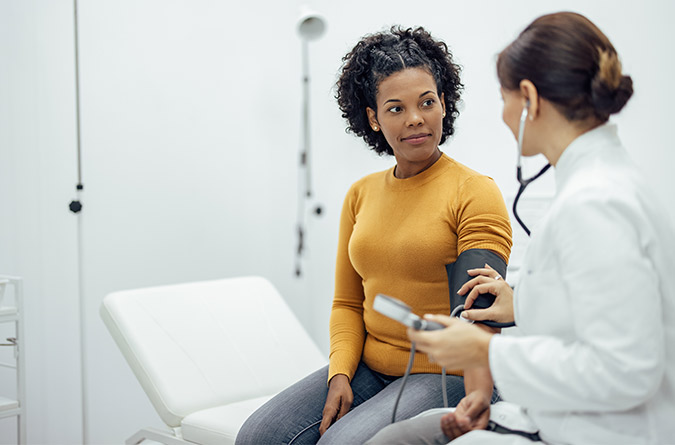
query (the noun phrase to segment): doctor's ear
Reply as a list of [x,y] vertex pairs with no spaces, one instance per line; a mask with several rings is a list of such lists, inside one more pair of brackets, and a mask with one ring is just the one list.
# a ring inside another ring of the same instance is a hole
[[537,117],[539,109],[538,108],[538,92],[536,87],[531,81],[527,79],[523,79],[520,83],[519,88],[522,95],[525,100],[525,107],[528,111],[528,116],[529,120],[533,120]]

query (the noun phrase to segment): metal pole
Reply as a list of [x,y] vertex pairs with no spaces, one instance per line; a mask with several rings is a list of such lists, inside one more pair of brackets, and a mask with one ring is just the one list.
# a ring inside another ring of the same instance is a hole
[[306,197],[309,198],[312,194],[310,164],[310,153],[311,149],[310,138],[309,117],[310,97],[309,53],[307,40],[303,39],[302,44],[303,96],[303,106],[302,123],[303,127],[302,138],[303,149],[302,162],[305,169],[305,177]]
[[[86,301],[84,297],[83,247],[83,217],[81,213],[77,214],[77,225],[78,267],[79,314],[80,357],[81,379],[82,432],[82,444],[89,444],[88,413],[88,402],[87,398],[88,392],[88,383],[87,385],[88,376],[86,366],[86,349],[87,344],[86,339]],[[78,190],[78,196],[82,192]]]
[[81,144],[80,86],[79,65],[78,0],[73,0],[74,22],[74,42],[75,76],[76,120],[77,154],[77,172],[76,199],[70,203],[70,210],[77,215],[78,274],[79,312],[80,359],[81,381],[82,436],[82,444],[89,444],[87,389],[87,376],[85,359],[86,355],[86,328],[85,324],[86,316],[83,280],[83,257],[82,216],[81,212],[82,206],[80,199],[83,190],[82,177]]
[[17,349],[17,357],[16,370],[18,399],[20,402],[20,412],[18,416],[18,444],[22,445],[27,443],[26,431],[26,415],[27,411],[25,382],[26,374],[25,359],[26,361],[26,353],[25,349],[26,341],[24,334],[25,315],[24,311],[23,292],[23,283],[22,279],[14,278],[16,307],[18,312],[15,324],[16,328],[15,332],[17,337],[16,347]]
[[298,242],[296,254],[296,268],[295,273],[298,278],[302,275],[302,257],[305,249],[306,221],[306,200],[311,197],[310,148],[309,119],[309,96],[310,92],[309,85],[310,81],[309,76],[308,47],[308,42],[304,39],[301,40],[302,76],[302,108],[300,164],[298,205],[298,215],[297,230]]
[[74,38],[75,76],[76,113],[77,160],[78,187],[82,187],[81,149],[81,137],[80,114],[80,88],[79,65],[79,45],[78,22],[78,1],[74,0]]

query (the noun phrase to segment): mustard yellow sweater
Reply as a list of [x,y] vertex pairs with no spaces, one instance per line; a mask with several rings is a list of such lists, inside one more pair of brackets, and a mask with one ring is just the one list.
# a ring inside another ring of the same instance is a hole
[[[395,297],[407,303],[416,314],[435,313],[449,314],[449,286],[445,265],[454,262],[461,252],[472,248],[490,249],[508,261],[512,242],[509,218],[501,193],[493,180],[474,171],[444,155],[430,168],[411,178],[396,179],[393,168],[366,176],[352,185],[344,201],[340,223],[334,298],[330,320],[330,358],[329,381],[335,374],[345,374],[351,381],[360,360],[373,370],[391,376],[403,375],[409,358],[410,346],[405,327],[373,310],[372,306],[375,295],[381,293]],[[417,353],[412,373],[440,373],[440,367],[428,362],[426,355]]]

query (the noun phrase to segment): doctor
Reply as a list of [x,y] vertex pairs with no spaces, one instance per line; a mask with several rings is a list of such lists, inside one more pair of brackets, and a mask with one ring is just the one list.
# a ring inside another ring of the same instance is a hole
[[616,126],[607,122],[610,115],[620,111],[632,94],[632,79],[622,74],[618,55],[606,36],[585,17],[572,13],[557,13],[536,18],[498,57],[497,68],[504,101],[503,119],[512,131],[524,156],[543,154],[555,169],[557,192],[550,209],[533,235],[525,257],[516,293],[490,267],[470,271],[474,277],[458,292],[468,294],[467,307],[479,293],[490,292],[498,296],[492,309],[465,311],[467,319],[515,320],[522,336],[493,335],[475,325],[438,315],[427,317],[449,326],[442,331],[420,332],[409,330],[408,335],[430,359],[449,369],[488,365],[502,399],[519,405],[521,420],[531,423],[538,435],[527,437],[482,430],[471,415],[433,414],[393,424],[376,435],[370,443],[444,443],[460,435],[453,443],[527,443],[539,439],[545,443],[642,444],[675,444],[675,284],[672,271],[675,264],[675,237],[664,210],[644,183],[619,140]]

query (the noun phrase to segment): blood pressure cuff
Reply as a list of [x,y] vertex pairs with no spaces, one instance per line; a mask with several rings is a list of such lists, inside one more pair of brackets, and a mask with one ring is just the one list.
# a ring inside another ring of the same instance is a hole
[[[486,263],[495,270],[504,278],[506,278],[507,266],[506,262],[497,254],[491,250],[483,249],[470,249],[461,253],[455,262],[446,265],[446,269],[449,281],[451,313],[457,307],[464,304],[468,292],[463,296],[456,294],[462,285],[474,277],[470,276],[466,271],[470,269],[484,268]],[[472,309],[483,309],[492,305],[496,297],[489,293],[485,293],[478,296],[472,305]],[[477,322],[482,323],[488,326],[500,328],[514,326],[514,323],[500,323],[492,321]]]

